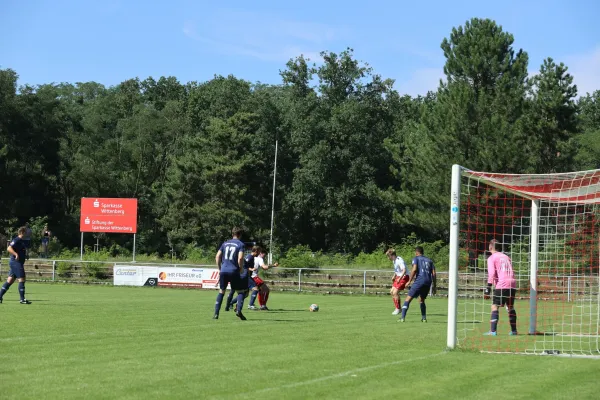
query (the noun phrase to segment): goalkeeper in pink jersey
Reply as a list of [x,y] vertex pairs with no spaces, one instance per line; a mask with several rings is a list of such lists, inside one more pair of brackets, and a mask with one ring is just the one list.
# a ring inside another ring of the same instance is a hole
[[499,307],[506,306],[508,312],[511,329],[510,335],[517,335],[517,316],[514,307],[514,300],[516,292],[516,279],[515,281],[511,260],[506,254],[502,253],[501,244],[495,240],[491,240],[489,246],[489,250],[491,254],[487,261],[488,269],[488,284],[484,291],[484,298],[490,298],[492,284],[495,286],[493,296],[493,300],[491,308],[491,327],[489,332],[484,335],[496,336],[499,317]]

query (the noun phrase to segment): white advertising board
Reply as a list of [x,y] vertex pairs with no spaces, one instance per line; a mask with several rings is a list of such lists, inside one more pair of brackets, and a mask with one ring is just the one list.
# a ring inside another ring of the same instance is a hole
[[113,281],[114,285],[136,286],[150,286],[183,287],[213,289],[217,289],[218,287],[220,272],[215,268],[208,268],[196,267],[192,268],[172,267],[147,266],[115,265],[113,269]]
[[158,286],[173,286],[199,288],[210,289],[216,289],[219,281],[219,271],[215,268],[184,268],[162,267],[158,267]]
[[114,285],[137,286],[156,286],[158,279],[158,268],[149,266],[114,265],[113,270],[113,281]]

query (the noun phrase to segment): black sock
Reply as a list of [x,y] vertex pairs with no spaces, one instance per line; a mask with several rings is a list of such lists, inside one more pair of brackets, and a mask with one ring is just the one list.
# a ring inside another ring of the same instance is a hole
[[10,284],[7,282],[5,282],[2,286],[0,290],[0,299],[4,297],[3,296],[8,290],[12,284]]
[[423,301],[421,304],[420,302],[420,306],[422,317],[422,319],[426,319],[426,305]]
[[513,309],[509,311],[509,319],[512,332],[517,332],[517,327],[516,322],[517,324],[517,319],[516,310]]
[[497,310],[495,311],[493,311],[492,310],[490,324],[491,322],[491,327],[490,331],[492,332],[496,332],[497,328],[498,321],[499,317],[499,311]]
[[21,301],[24,301],[25,299],[25,283],[23,282],[19,282],[18,288],[20,296]]
[[215,315],[218,315],[220,311],[224,296],[224,294],[223,293],[219,293],[217,296],[215,306]]

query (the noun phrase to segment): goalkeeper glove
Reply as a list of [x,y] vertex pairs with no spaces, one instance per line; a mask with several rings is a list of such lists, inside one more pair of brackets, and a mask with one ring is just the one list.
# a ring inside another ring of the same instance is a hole
[[493,285],[489,284],[488,284],[486,288],[484,290],[484,298],[488,299],[491,293],[491,286]]

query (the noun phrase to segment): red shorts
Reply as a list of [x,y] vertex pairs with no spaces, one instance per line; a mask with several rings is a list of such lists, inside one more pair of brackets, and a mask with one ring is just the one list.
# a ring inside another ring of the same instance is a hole
[[396,279],[393,283],[393,287],[399,290],[401,290],[405,288],[409,280],[409,276],[405,275],[400,279]]
[[261,278],[257,276],[258,277],[254,277],[251,279],[253,279],[256,285],[260,287],[260,286],[265,283],[264,282]]

